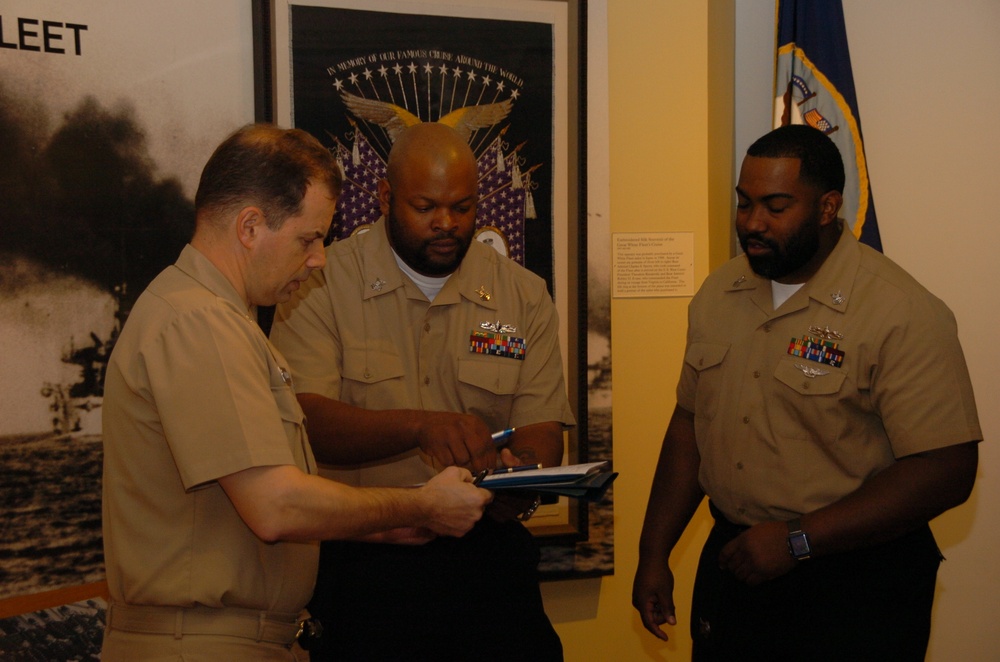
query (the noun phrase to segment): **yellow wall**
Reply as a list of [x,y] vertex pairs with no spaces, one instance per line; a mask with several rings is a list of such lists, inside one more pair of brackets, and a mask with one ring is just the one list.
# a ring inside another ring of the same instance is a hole
[[[721,259],[718,245],[710,246],[709,233],[720,238],[726,258],[729,221],[732,85],[732,9],[730,0],[666,2],[659,0],[608,0],[610,132],[610,212],[612,232],[694,232],[696,287]],[[688,297],[612,301],[612,344],[614,420],[614,466],[621,474],[615,485],[615,575],[606,578],[549,583],[543,586],[547,609],[563,641],[568,662],[597,660],[686,659],[690,654],[687,614],[697,556],[709,525],[704,508],[673,554],[680,623],[666,645],[644,631],[631,603],[631,584],[637,561],[638,538],[660,442],[675,401],[674,390],[684,346]]]
[[[942,299],[954,310],[977,398],[985,441],[980,447],[980,473],[971,501],[931,522],[946,559],[939,574],[928,660],[995,660],[1000,646],[1000,630],[994,625],[1000,570],[994,555],[1000,543],[1000,454],[994,441],[1000,428],[1000,409],[994,404],[1000,388],[1000,366],[995,339],[1000,261],[996,260],[995,194],[1000,127],[982,119],[1000,105],[1000,44],[995,37],[1000,5],[992,0],[968,0],[960,13],[943,0],[920,3],[845,0],[845,17],[881,232],[887,254]],[[774,0],[607,0],[610,68],[610,216],[612,232],[686,231],[695,233],[696,285],[728,255],[732,188],[730,168],[734,5],[742,39],[756,39],[766,22],[773,29]],[[660,440],[674,402],[674,388],[683,349],[687,299],[614,300],[612,307],[612,355],[614,375],[614,465],[621,475],[615,485],[615,576],[598,579],[543,584],[546,607],[563,641],[568,662],[667,660],[689,660],[689,603],[697,554],[710,525],[703,510],[673,554],[679,624],[664,645],[643,630],[630,601],[639,533]],[[766,74],[755,84],[736,80],[767,105],[770,95]],[[767,131],[768,120],[753,130]]]

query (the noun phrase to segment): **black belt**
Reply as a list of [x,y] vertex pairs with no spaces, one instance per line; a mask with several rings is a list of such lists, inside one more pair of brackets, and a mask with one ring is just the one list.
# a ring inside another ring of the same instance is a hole
[[709,510],[715,520],[715,528],[717,532],[728,540],[735,538],[750,528],[749,526],[739,525],[729,521],[722,512],[716,506],[710,499],[709,504]]

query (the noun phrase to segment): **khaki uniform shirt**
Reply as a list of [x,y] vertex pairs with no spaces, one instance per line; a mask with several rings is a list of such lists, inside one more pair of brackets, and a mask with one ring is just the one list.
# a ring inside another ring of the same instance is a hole
[[755,275],[742,255],[711,274],[690,304],[687,349],[677,393],[678,406],[694,413],[697,443],[701,458],[699,482],[712,501],[734,522],[751,525],[766,520],[788,519],[835,502],[902,456],[982,439],[971,384],[951,310],[886,257],[859,242],[845,228],[837,246],[815,276],[774,311],[770,281]]
[[[388,242],[383,219],[369,231],[328,246],[326,268],[316,272],[289,303],[278,307],[270,337],[290,362],[297,392],[318,394],[369,410],[412,409],[470,413],[481,417],[492,431],[554,420],[570,426],[574,421],[566,394],[558,335],[557,311],[542,279],[477,241],[473,241],[463,262],[431,303],[397,265]],[[354,485],[407,485],[425,481],[436,472],[417,449],[349,471],[323,471],[324,475]],[[472,333],[488,333],[483,324],[514,327],[495,335],[508,344],[507,356],[472,352]],[[523,358],[514,358],[519,340],[523,340]]]
[[139,298],[116,344],[107,371],[103,416],[104,438],[103,521],[107,577],[112,601],[137,605],[238,607],[295,614],[305,607],[313,589],[318,565],[318,543],[263,543],[242,521],[216,479],[251,467],[289,464],[315,474],[315,462],[304,432],[304,416],[292,391],[284,360],[274,351],[231,284],[199,251],[187,245],[175,265],[165,269]]

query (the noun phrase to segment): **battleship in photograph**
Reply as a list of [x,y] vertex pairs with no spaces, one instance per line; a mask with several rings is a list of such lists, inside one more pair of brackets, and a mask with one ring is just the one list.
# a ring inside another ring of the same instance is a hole
[[116,288],[119,305],[114,310],[115,321],[109,334],[103,338],[92,330],[86,343],[80,343],[73,337],[67,338],[60,359],[62,380],[45,380],[39,391],[39,406],[46,409],[51,428],[35,432],[7,435],[0,439],[0,459],[4,468],[0,481],[6,513],[0,544],[0,598],[29,594],[103,580],[103,557],[101,527],[101,477],[102,461],[101,410],[106,366],[124,318],[120,305],[123,288]]

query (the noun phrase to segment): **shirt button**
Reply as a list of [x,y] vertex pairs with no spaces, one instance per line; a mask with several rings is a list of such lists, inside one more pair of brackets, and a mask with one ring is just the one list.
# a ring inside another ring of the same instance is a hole
[[802,387],[803,390],[809,390],[810,386],[809,387],[809,382],[803,382]]
[[763,330],[765,333],[769,333],[772,329],[771,323],[765,323],[763,326]]
[[742,420],[744,422],[742,423],[748,424],[750,421],[750,417],[748,416],[744,416]]
[[365,379],[369,379],[371,376],[371,375],[370,371],[366,369],[363,374],[363,375]]
[[429,376],[425,376],[424,380],[423,381],[424,385],[428,385],[430,384],[430,380]]
[[744,466],[742,462],[737,462],[736,464],[736,468],[739,470],[743,470]]
[[753,377],[755,378],[759,378],[761,373],[760,372],[759,370],[755,370],[753,373]]
[[430,324],[429,323],[425,323],[423,329],[425,332],[429,332],[430,328]]

